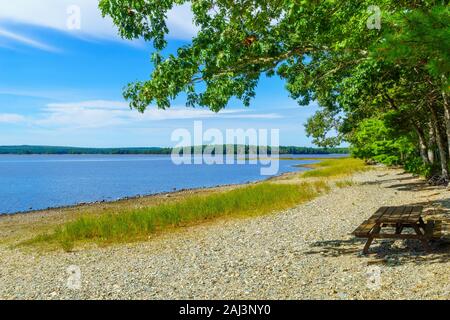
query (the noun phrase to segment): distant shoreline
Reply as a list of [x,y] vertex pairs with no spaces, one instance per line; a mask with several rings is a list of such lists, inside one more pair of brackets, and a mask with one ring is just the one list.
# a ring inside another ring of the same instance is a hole
[[[135,147],[113,148],[91,148],[77,147],[55,146],[44,146],[22,145],[15,146],[0,146],[0,155],[168,155],[177,150],[172,148],[162,147]],[[286,146],[279,146],[279,155],[316,154],[349,154],[349,148],[318,148],[308,147]],[[192,154],[199,154],[195,147],[185,147],[188,149],[190,148]],[[246,155],[250,154],[250,146],[244,146]],[[238,145],[234,145],[235,155]],[[266,152],[271,153],[270,146]],[[206,147],[208,146],[202,146],[202,152]],[[260,153],[266,154],[265,152],[257,152]]]

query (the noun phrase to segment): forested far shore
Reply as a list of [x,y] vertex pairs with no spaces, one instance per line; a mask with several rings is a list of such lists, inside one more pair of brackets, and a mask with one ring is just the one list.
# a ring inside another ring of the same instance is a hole
[[[173,149],[174,148],[160,147],[143,147],[121,148],[91,148],[48,146],[0,146],[0,154],[13,154],[20,155],[43,154],[53,154],[57,155],[72,154],[103,154],[107,155],[120,154],[133,154],[137,155],[142,154],[151,154],[158,155],[171,154]],[[349,148],[318,148],[308,147],[282,146],[279,149],[279,154],[349,154]],[[242,146],[236,145],[233,148],[236,155],[240,146],[245,148],[245,154],[253,154],[251,146]],[[271,153],[271,148],[268,146],[267,151],[257,148],[257,153]],[[191,153],[200,153],[199,148],[191,147]],[[215,147],[204,145],[201,150],[204,151],[206,147]],[[221,148],[226,152],[227,146],[225,145]]]

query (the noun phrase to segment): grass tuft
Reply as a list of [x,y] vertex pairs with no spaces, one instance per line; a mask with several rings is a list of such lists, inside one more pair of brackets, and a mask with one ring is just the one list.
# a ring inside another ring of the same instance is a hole
[[363,161],[359,159],[349,158],[341,158],[337,159],[327,159],[315,164],[308,166],[316,170],[306,171],[301,175],[305,178],[319,177],[326,178],[348,176],[357,172],[367,170],[367,167]]
[[355,184],[353,181],[349,180],[341,180],[343,181],[338,181],[335,183],[338,188],[344,188],[352,186],[356,185]]
[[221,217],[246,217],[267,214],[274,211],[289,208],[312,199],[321,193],[329,191],[330,187],[325,181],[317,181],[310,183],[306,182],[298,184],[277,184],[268,182],[244,187],[222,193],[207,195],[198,195],[190,197],[175,203],[164,204],[152,207],[124,211],[93,216],[84,216],[56,228],[53,233],[40,235],[31,240],[27,244],[35,244],[43,242],[56,244],[66,251],[71,251],[77,242],[90,241],[98,243],[116,243],[133,241],[147,238],[156,232],[202,222]]

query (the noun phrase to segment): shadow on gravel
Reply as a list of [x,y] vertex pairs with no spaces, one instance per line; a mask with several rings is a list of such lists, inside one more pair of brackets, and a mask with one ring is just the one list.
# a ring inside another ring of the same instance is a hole
[[372,264],[376,263],[383,264],[390,266],[395,266],[409,263],[424,264],[446,263],[450,261],[450,242],[442,240],[434,241],[430,243],[432,249],[432,253],[428,254],[424,251],[422,245],[419,241],[411,240],[404,241],[401,246],[394,246],[394,241],[382,240],[375,240],[371,247],[369,255],[362,255],[362,249],[365,243],[365,239],[358,239],[354,238],[349,240],[339,240],[319,241],[312,244],[311,249],[303,253],[310,255],[320,255],[325,257],[358,256],[362,258],[369,258],[368,264]]
[[356,254],[362,250],[362,246],[364,246],[365,240],[361,239],[354,238],[349,240],[338,240],[318,241],[311,244],[311,250],[304,252],[311,255],[318,254],[324,256],[332,257],[336,257],[344,255],[352,255]]
[[[399,178],[394,178],[376,181],[370,181],[362,182],[361,185],[377,185],[392,182],[398,182],[410,180],[417,180],[417,177],[409,176],[405,177]],[[381,176],[377,176],[380,178],[386,175],[379,175]]]
[[378,181],[366,182],[362,184],[372,185],[383,184],[391,182],[398,182],[398,183],[387,186],[387,188],[394,189],[401,191],[411,191],[415,192],[420,191],[434,190],[438,191],[441,190],[445,190],[445,187],[441,186],[435,186],[428,184],[425,180],[420,180],[416,177],[409,175],[410,176],[400,178],[396,178]]
[[433,186],[429,185],[425,182],[414,182],[410,183],[404,183],[391,185],[386,188],[396,189],[399,191],[417,191],[435,190],[444,189],[441,187]]

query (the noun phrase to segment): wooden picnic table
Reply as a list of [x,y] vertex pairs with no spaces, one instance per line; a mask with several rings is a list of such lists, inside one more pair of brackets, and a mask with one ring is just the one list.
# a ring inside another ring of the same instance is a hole
[[[374,239],[413,239],[420,240],[427,251],[431,250],[428,242],[430,239],[430,233],[432,233],[432,223],[425,224],[424,220],[422,218],[423,207],[419,206],[394,206],[390,207],[381,207],[367,220],[362,223],[353,233],[356,237],[368,239],[363,251],[364,255],[368,253],[371,244]],[[381,231],[388,227],[395,228],[394,233],[382,233]],[[403,234],[402,233],[405,228],[409,228],[413,229],[415,233]]]

